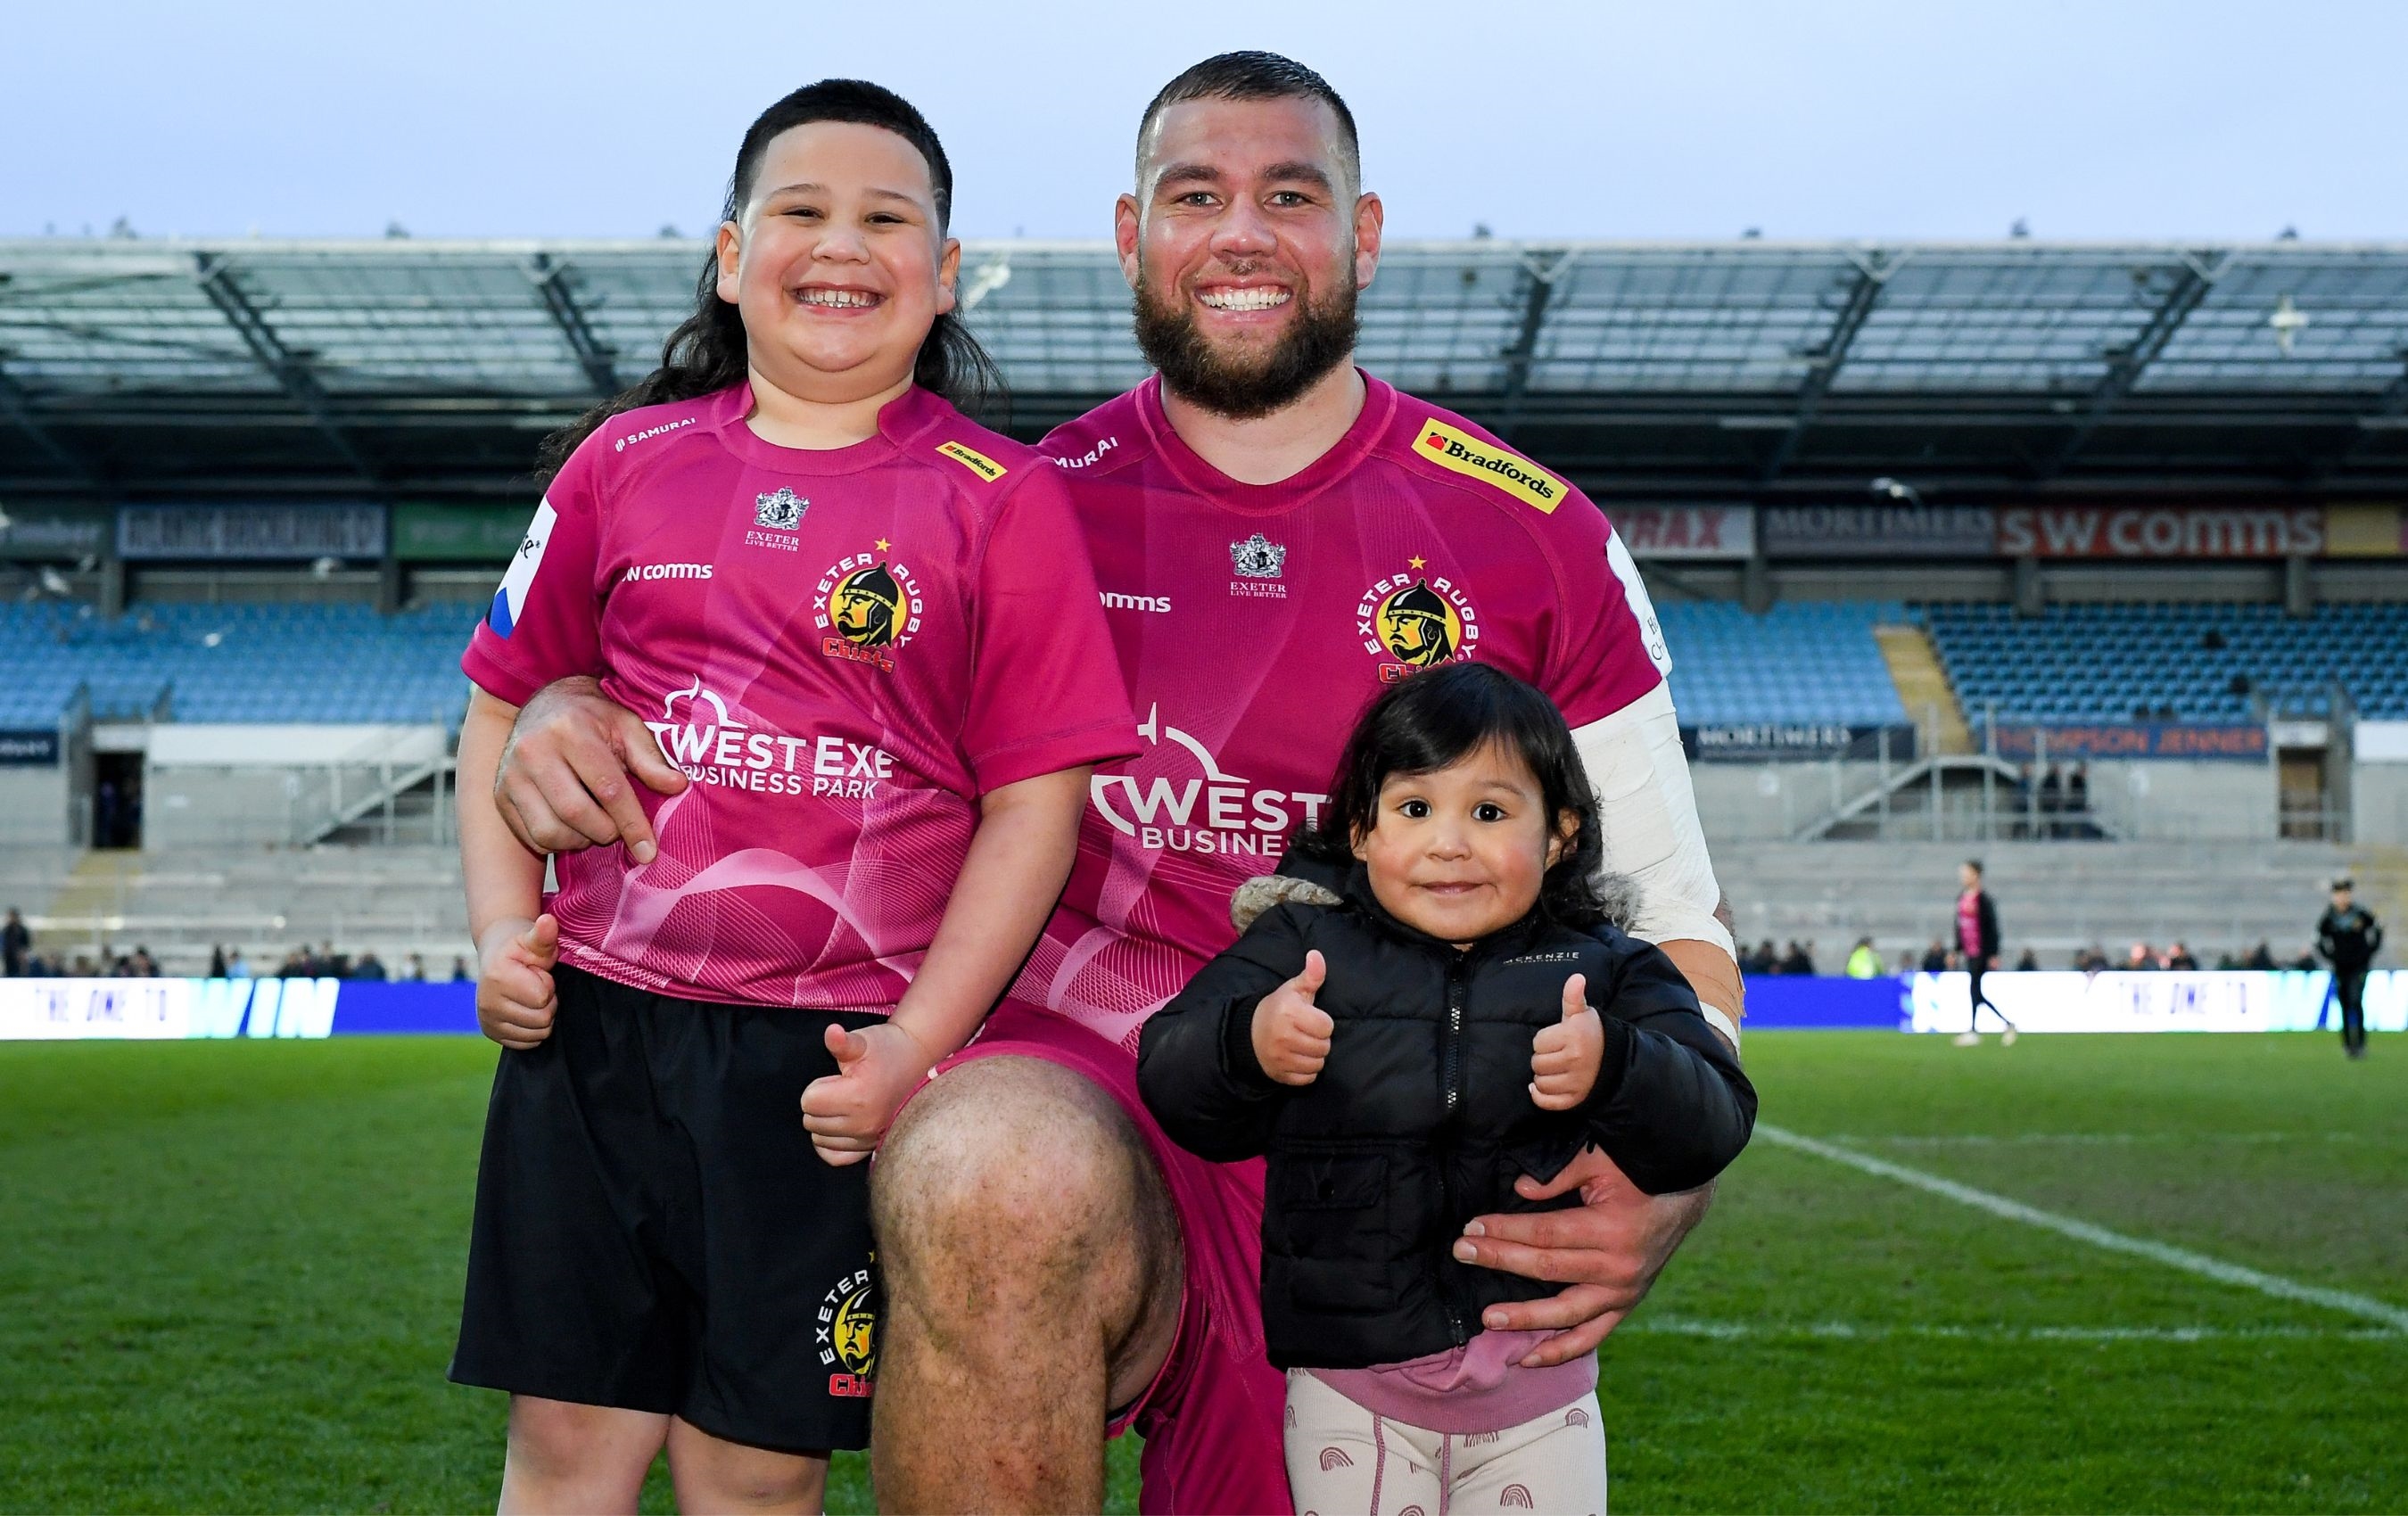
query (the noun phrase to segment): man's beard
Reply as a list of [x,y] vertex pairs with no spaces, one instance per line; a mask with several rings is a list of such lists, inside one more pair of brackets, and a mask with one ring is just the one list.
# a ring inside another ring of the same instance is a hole
[[1300,311],[1267,356],[1254,363],[1233,363],[1223,357],[1199,331],[1193,312],[1182,303],[1163,305],[1151,296],[1141,269],[1134,302],[1134,332],[1140,351],[1162,375],[1165,386],[1204,409],[1235,420],[1254,420],[1287,406],[1352,355],[1357,337],[1356,290],[1342,277],[1326,303],[1299,297]]

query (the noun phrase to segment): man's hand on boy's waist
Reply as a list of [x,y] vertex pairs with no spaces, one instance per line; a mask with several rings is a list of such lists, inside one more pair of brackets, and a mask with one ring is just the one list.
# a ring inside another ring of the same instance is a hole
[[1569,1286],[1553,1297],[1489,1306],[1482,1324],[1492,1329],[1558,1331],[1523,1361],[1525,1366],[1548,1366],[1593,1352],[1644,1297],[1673,1251],[1712,1204],[1713,1186],[1655,1197],[1639,1191],[1602,1151],[1586,1149],[1552,1181],[1542,1184],[1526,1176],[1515,1186],[1524,1199],[1546,1199],[1579,1188],[1584,1202],[1577,1209],[1475,1218],[1453,1250],[1457,1260]]

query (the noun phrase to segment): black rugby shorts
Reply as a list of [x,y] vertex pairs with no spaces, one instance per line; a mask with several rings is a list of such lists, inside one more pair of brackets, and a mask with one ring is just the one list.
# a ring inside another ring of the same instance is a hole
[[833,1168],[817,1156],[801,1123],[800,1094],[812,1080],[838,1072],[822,1038],[831,1021],[857,1029],[882,1019],[874,1015],[719,1005],[650,994],[562,965],[555,970],[558,1008],[552,1036],[534,1051],[501,1052],[483,1137],[460,1336],[449,1376],[453,1381],[563,1401],[677,1415],[717,1437],[787,1452],[866,1447],[878,1315],[865,1163]]

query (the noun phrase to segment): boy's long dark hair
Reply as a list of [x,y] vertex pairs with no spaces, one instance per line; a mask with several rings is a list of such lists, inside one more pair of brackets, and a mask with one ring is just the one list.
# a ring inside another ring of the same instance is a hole
[[[696,309],[665,341],[660,366],[636,384],[597,406],[546,439],[538,455],[538,481],[547,483],[586,436],[611,416],[634,408],[691,399],[734,385],[747,375],[747,338],[738,307],[718,296],[718,262],[715,252],[707,258],[696,283]],[[823,122],[866,124],[890,131],[915,147],[928,165],[940,236],[949,225],[953,186],[950,163],[934,130],[911,104],[882,86],[858,79],[826,79],[796,90],[761,112],[743,136],[728,188],[722,220],[736,222],[748,203],[771,140],[794,127]],[[1003,393],[998,368],[955,315],[938,314],[916,359],[913,381],[966,410],[976,412]]]
[[1347,742],[1331,782],[1330,800],[1317,827],[1300,828],[1291,846],[1310,860],[1351,867],[1355,839],[1375,828],[1381,787],[1393,776],[1425,774],[1452,765],[1493,741],[1523,759],[1538,781],[1550,834],[1566,810],[1577,817],[1577,830],[1541,882],[1538,909],[1553,922],[1584,931],[1608,919],[1598,881],[1602,863],[1602,844],[1595,797],[1568,725],[1554,703],[1538,689],[1482,663],[1462,660],[1408,677],[1369,703]]

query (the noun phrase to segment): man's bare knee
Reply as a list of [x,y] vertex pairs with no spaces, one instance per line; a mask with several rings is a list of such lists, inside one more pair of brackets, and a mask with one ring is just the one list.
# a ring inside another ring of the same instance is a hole
[[1031,1058],[997,1057],[970,1062],[947,1073],[914,1099],[882,1142],[872,1179],[872,1209],[883,1258],[968,1241],[1006,1246],[1025,1255],[1075,1245],[1096,1227],[1120,1219],[1132,1204],[1143,1146],[1132,1123],[1107,1094],[1069,1070]]

